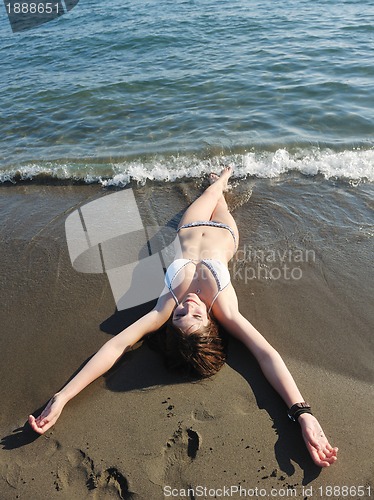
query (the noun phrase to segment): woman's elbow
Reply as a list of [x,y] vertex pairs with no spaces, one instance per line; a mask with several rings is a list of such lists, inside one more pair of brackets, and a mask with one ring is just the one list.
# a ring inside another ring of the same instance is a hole
[[255,356],[260,365],[264,363],[282,361],[282,359],[279,353],[275,348],[270,345],[268,345],[263,348],[257,352],[256,351]]
[[119,359],[126,352],[131,349],[131,345],[127,342],[117,336],[115,336],[104,344],[101,349],[106,356],[113,358]]

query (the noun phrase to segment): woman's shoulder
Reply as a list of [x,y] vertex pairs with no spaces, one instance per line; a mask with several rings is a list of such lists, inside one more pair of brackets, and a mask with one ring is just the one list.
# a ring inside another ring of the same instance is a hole
[[168,287],[164,286],[163,290],[160,295],[154,308],[164,319],[165,317],[165,323],[172,313],[175,305],[175,301]]
[[238,311],[238,301],[236,293],[234,288],[231,282],[220,292],[213,306],[212,311],[215,317],[220,323],[224,323],[224,321],[234,313]]

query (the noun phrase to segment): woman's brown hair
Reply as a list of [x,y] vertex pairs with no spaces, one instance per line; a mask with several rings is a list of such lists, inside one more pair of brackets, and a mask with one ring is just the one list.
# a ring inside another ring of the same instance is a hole
[[[220,370],[226,361],[226,342],[224,337],[219,330],[218,325],[212,316],[208,316],[209,322],[207,326],[203,326],[197,331],[190,333],[185,333],[173,325],[171,316],[165,325],[162,332],[157,332],[157,348],[163,353],[166,365],[168,368],[184,372],[195,378],[206,378],[212,376]],[[151,347],[155,346],[155,342],[151,342]]]

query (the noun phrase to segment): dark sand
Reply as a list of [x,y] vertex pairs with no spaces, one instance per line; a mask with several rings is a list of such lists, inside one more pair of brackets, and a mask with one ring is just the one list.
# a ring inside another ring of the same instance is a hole
[[[46,186],[33,184],[0,188],[1,238],[1,334],[0,341],[1,398],[0,499],[54,499],[109,498],[164,499],[163,487],[184,488],[201,486],[213,489],[235,486],[246,488],[248,498],[258,498],[273,491],[283,498],[374,498],[373,427],[374,404],[373,377],[373,326],[372,235],[369,231],[369,188],[363,188],[356,212],[346,204],[356,193],[324,181],[319,184],[292,177],[277,183],[258,181],[249,200],[251,182],[242,181],[230,203],[237,206],[236,216],[241,234],[241,245],[260,247],[315,249],[315,261],[298,263],[303,275],[301,280],[269,279],[245,280],[245,274],[236,271],[234,282],[242,311],[281,353],[297,382],[305,399],[310,402],[332,444],[339,447],[339,462],[324,471],[314,466],[307,453],[298,426],[286,418],[286,407],[264,379],[251,355],[235,341],[230,339],[228,364],[211,380],[192,384],[166,371],[158,354],[144,344],[130,353],[106,377],[100,378],[68,404],[55,427],[39,438],[25,424],[28,414],[37,411],[105,341],[151,307],[152,303],[130,311],[117,312],[106,274],[80,274],[72,268],[67,248],[64,225],[66,218],[75,208],[109,193],[98,186]],[[178,219],[178,213],[202,190],[197,180],[179,184],[146,186],[134,189],[148,223],[165,224]],[[172,498],[199,498],[181,492]],[[348,494],[343,486],[362,488]],[[329,486],[340,488],[330,495]],[[270,263],[259,262],[264,269]],[[256,497],[254,488],[262,489]]]

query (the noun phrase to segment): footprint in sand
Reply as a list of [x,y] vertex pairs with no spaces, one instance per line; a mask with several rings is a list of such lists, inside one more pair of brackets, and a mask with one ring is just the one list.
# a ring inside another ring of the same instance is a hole
[[201,435],[191,428],[183,428],[179,422],[178,428],[163,448],[161,457],[151,461],[146,465],[149,479],[159,485],[168,484],[173,484],[172,479],[176,477],[182,477],[183,471],[188,465],[194,461],[201,446]]
[[[43,457],[43,460],[51,461],[53,455],[62,448],[59,442],[50,437],[44,436],[31,440],[33,446],[25,446],[25,437],[21,429],[16,429],[11,435],[3,437],[1,441],[0,472],[7,484],[13,488],[18,488],[20,484],[24,481],[25,474],[27,475],[29,471],[40,466],[40,462],[37,457]],[[7,450],[14,450],[11,459],[7,454]]]
[[217,419],[217,416],[215,416],[211,413],[202,405],[201,406],[195,409],[192,414],[192,418],[195,420],[204,422],[205,421],[213,420]]
[[177,462],[185,464],[196,458],[197,451],[199,450],[201,438],[198,433],[191,428],[182,429],[180,425],[173,435],[168,441],[164,450],[164,457],[166,458],[166,462],[172,465]]
[[179,422],[178,428],[166,443],[161,452],[162,456],[149,462],[146,467],[149,479],[157,484],[171,484],[176,477],[181,478],[186,467],[194,461],[201,446],[201,438],[200,434],[191,428],[183,428]]
[[5,474],[3,474],[7,483],[7,484],[16,489],[18,487],[20,480],[21,471],[21,467],[16,463],[10,463],[6,465],[5,469]]
[[111,492],[118,498],[126,500],[135,499],[137,495],[130,491],[129,485],[125,476],[115,467],[100,468],[96,466],[93,460],[82,450],[78,449],[73,452],[68,453],[69,471],[60,469],[55,482],[56,490],[67,490],[73,482],[75,491],[77,483],[84,485],[84,490],[92,493],[89,497],[100,499],[105,495]]

